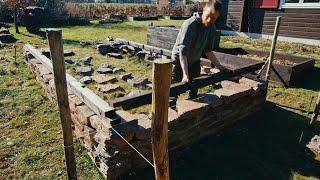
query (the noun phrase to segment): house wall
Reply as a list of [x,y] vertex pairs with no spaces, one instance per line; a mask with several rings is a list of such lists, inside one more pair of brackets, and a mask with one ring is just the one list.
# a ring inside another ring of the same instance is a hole
[[[253,0],[247,0],[244,11],[243,22],[241,31],[244,32],[264,34],[273,34],[276,18],[278,16],[282,16],[282,20],[281,22],[279,36],[282,36],[298,38],[314,39],[319,40],[320,38],[320,9],[305,9],[301,8],[293,9],[265,9],[253,8]],[[220,21],[219,28],[229,30],[231,29],[238,30],[241,22],[242,1],[223,0],[223,3],[225,7],[225,12]],[[225,25],[222,24],[225,22]]]

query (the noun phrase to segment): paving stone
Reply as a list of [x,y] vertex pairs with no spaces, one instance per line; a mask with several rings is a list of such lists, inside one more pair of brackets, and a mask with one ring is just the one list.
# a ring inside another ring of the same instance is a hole
[[121,79],[125,81],[127,81],[129,79],[133,79],[132,73],[127,73],[125,74],[120,76],[120,80]]
[[114,47],[113,47],[109,44],[98,44],[97,47],[99,53],[103,55],[106,55],[107,53],[111,53],[115,51]]
[[102,74],[113,73],[113,70],[111,68],[107,67],[99,67],[97,70],[98,73]]
[[149,78],[141,77],[135,77],[137,78],[130,79],[127,81],[128,83],[135,87],[147,87],[145,86],[151,82],[147,79]]
[[90,76],[93,72],[93,67],[91,66],[81,66],[76,68],[76,73],[83,76]]
[[104,93],[110,93],[118,91],[124,91],[124,89],[118,85],[114,84],[105,84],[101,85],[97,85],[97,90]]
[[118,59],[123,59],[122,55],[118,53],[107,53],[108,56],[111,57]]
[[118,73],[125,72],[125,70],[121,68],[114,68],[113,71],[114,74]]
[[100,84],[113,83],[117,82],[117,81],[116,77],[112,76],[107,76],[103,74],[99,74],[92,77],[92,78],[96,83]]
[[80,79],[80,83],[87,84],[91,83],[92,82],[92,78],[90,76],[86,76]]

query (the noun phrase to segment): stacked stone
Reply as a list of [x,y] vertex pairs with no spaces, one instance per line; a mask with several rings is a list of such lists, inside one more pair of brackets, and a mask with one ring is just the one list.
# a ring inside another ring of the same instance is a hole
[[[121,117],[121,124],[110,125],[111,120],[107,118],[103,119],[92,111],[78,96],[69,91],[69,101],[74,130],[75,135],[89,152],[89,154],[102,174],[109,179],[117,179],[123,174],[140,167],[145,167],[148,163],[130,147],[122,138],[124,138],[152,162],[151,135],[151,120],[147,115],[139,114],[131,114],[125,111],[121,110],[116,111],[116,115]],[[221,82],[222,88],[215,91],[216,92],[200,95],[196,100],[178,100],[175,110],[169,108],[169,150],[175,150],[190,145],[203,137],[214,133],[254,112],[259,110],[266,101],[266,84],[245,78],[241,78],[239,82],[225,81]],[[49,98],[56,105],[55,91],[53,77],[52,73],[39,61],[35,59],[30,59],[29,63],[34,74],[43,87]]]

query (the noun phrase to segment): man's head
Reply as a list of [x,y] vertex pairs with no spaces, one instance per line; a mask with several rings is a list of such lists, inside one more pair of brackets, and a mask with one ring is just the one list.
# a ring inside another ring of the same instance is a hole
[[222,5],[220,1],[216,0],[208,0],[210,1],[206,3],[203,9],[203,13],[201,17],[202,22],[206,27],[212,24],[217,20],[220,15],[222,11]]

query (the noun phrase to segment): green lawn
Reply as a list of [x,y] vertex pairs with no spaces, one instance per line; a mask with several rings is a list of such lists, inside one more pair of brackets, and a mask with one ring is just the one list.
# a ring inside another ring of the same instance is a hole
[[[279,42],[276,51],[291,54],[301,55],[317,59],[315,70],[306,75],[305,80],[296,88],[283,88],[270,86],[268,93],[268,103],[262,111],[251,116],[220,133],[204,139],[188,149],[170,154],[170,168],[173,179],[315,179],[320,176],[320,157],[314,157],[304,146],[311,136],[320,132],[319,122],[312,128],[307,129],[302,143],[298,143],[300,134],[308,120],[304,116],[311,96],[316,96],[320,88],[320,48],[318,47]],[[66,179],[62,142],[61,126],[59,121],[57,108],[52,106],[26,64],[22,54],[22,46],[26,43],[41,47],[46,46],[45,29],[40,34],[30,34],[21,26],[21,34],[13,34],[17,40],[17,60],[13,59],[14,49],[11,43],[6,48],[0,48],[0,179],[42,178],[47,179]],[[110,58],[98,55],[95,46],[85,44],[106,41],[106,37],[111,36],[146,43],[146,30],[148,22],[127,22],[120,24],[113,24],[101,25],[93,21],[90,25],[82,26],[66,26],[62,27],[65,49],[73,50],[78,57],[93,56],[95,68],[102,62],[107,62],[119,67],[128,68],[135,74],[150,77],[151,66],[143,62],[132,59],[120,63]],[[76,156],[79,179],[103,179],[88,156],[85,149],[76,141]],[[242,38],[222,37],[221,47],[238,47],[268,50],[270,45],[270,41],[262,40],[250,40]],[[153,172],[149,167],[123,179],[140,179],[152,176]],[[155,21],[155,25],[180,25],[182,21],[161,20]],[[67,67],[72,74],[74,66]],[[14,33],[14,28],[10,26],[10,31]]]

